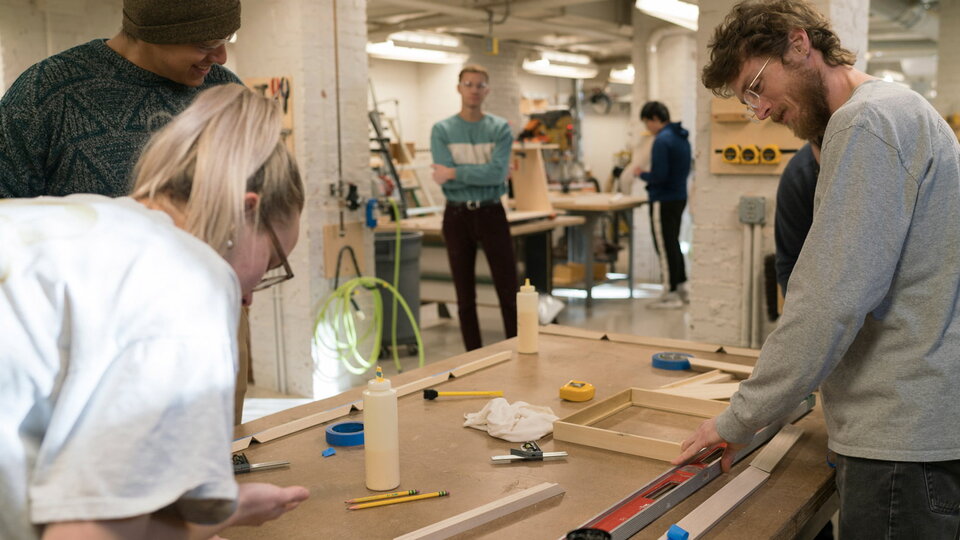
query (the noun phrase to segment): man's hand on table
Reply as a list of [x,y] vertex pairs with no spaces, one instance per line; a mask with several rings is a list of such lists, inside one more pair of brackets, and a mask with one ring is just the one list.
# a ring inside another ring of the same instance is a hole
[[237,510],[230,519],[230,525],[257,526],[274,519],[295,508],[310,496],[309,490],[301,486],[281,487],[272,484],[260,483],[241,483],[239,487]]
[[723,442],[727,442],[721,461],[722,472],[729,472],[736,454],[747,445],[729,443],[718,434],[716,424],[716,417],[703,422],[695,432],[681,444],[682,454],[670,462],[674,465],[681,465],[687,462],[702,450]]

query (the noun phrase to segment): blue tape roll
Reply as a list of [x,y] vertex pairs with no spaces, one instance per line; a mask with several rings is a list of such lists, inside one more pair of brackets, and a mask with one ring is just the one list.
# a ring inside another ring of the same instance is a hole
[[672,370],[689,370],[691,367],[688,358],[693,358],[692,354],[676,352],[661,352],[653,355],[652,360],[653,367],[661,369]]
[[348,421],[330,425],[326,429],[326,442],[333,446],[355,446],[364,444],[363,423],[354,421]]

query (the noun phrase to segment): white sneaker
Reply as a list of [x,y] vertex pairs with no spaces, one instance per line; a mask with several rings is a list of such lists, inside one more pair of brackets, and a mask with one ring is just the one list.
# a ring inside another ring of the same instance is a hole
[[676,309],[684,307],[684,303],[680,296],[677,292],[668,292],[653,302],[645,306],[649,309]]
[[684,304],[689,304],[689,291],[686,282],[678,284],[676,292]]

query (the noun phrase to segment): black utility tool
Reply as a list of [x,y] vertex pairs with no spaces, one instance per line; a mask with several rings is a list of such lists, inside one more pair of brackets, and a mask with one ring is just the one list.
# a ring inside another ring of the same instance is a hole
[[245,454],[242,453],[234,455],[232,459],[235,474],[242,474],[257,470],[266,470],[285,467],[288,467],[290,463],[287,461],[277,461],[251,464]]

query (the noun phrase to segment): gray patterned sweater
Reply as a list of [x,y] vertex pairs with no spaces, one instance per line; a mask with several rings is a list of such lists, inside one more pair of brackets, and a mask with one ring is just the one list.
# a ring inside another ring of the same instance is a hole
[[97,39],[50,57],[30,67],[13,84],[0,101],[0,198],[68,195],[72,193],[95,193],[111,196],[125,195],[130,189],[132,169],[150,135],[188,106],[200,91],[214,85],[240,81],[233,73],[219,65],[214,65],[202,86],[194,88],[177,83],[136,66],[108,47],[103,39]]

